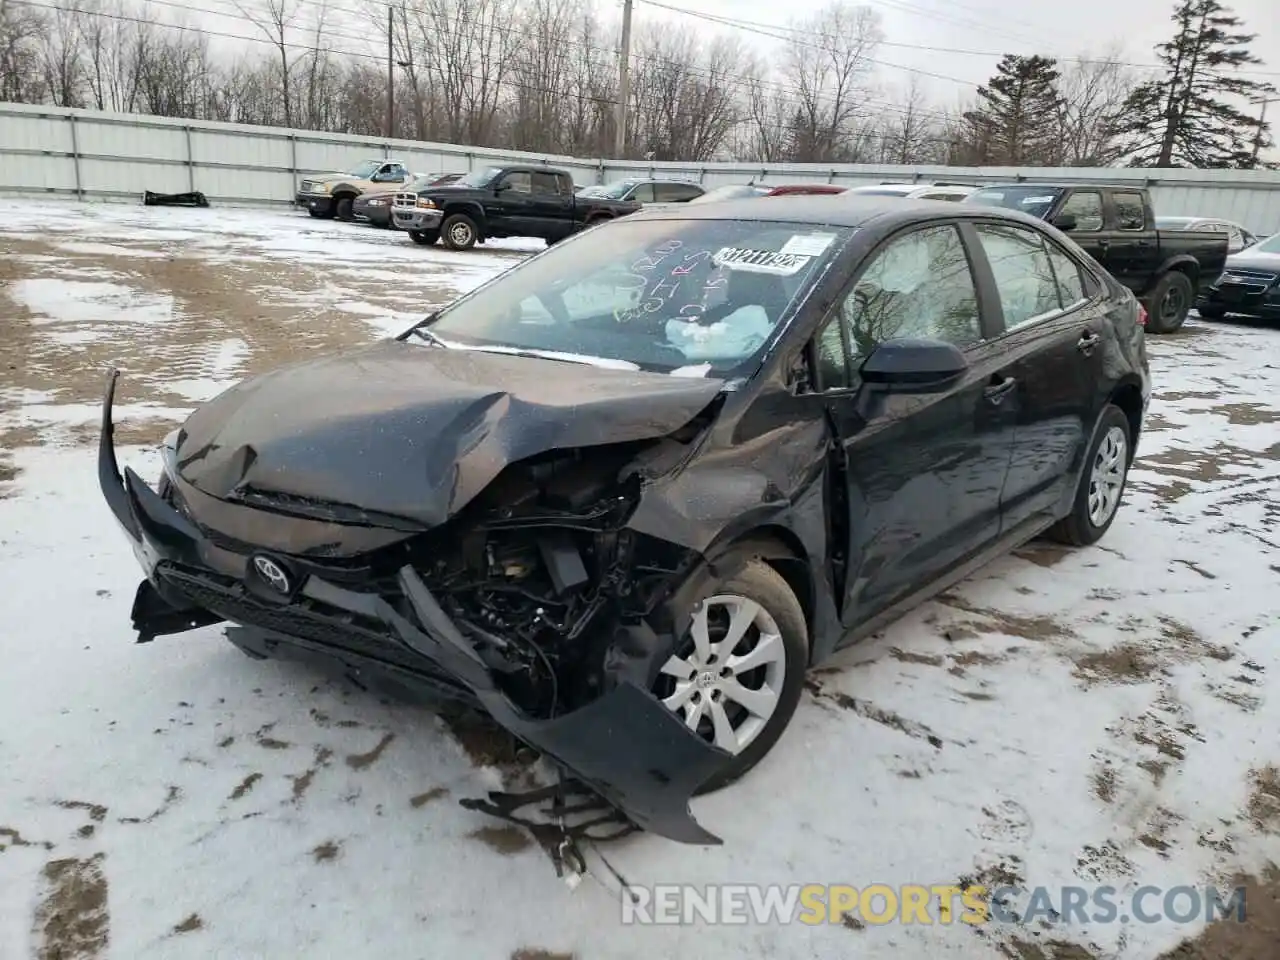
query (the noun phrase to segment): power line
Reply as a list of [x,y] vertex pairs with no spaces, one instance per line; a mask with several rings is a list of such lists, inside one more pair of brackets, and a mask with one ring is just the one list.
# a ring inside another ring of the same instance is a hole
[[[704,13],[652,0],[641,0],[641,2],[679,14],[704,19],[751,32],[774,31],[805,37],[816,37],[829,42],[836,38],[823,32]],[[878,42],[883,46],[932,52],[1000,59],[1011,51],[978,50],[883,40]],[[1146,70],[1166,70],[1166,65],[1158,63],[1148,63],[1073,56],[1052,56],[1055,61],[1084,64],[1093,64],[1113,62],[1117,65]],[[1261,76],[1280,76],[1280,71],[1239,69],[1233,72]],[[935,14],[922,8],[914,8],[933,19],[948,19],[943,15]],[[792,38],[769,33],[763,35],[786,41]],[[1040,42],[1018,38],[1023,42],[1038,44]],[[888,3],[894,0],[878,0],[882,3]],[[899,5],[910,8],[909,3]]]

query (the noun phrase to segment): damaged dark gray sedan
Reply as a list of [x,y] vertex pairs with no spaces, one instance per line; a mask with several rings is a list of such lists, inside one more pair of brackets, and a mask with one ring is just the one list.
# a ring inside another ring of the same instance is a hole
[[197,409],[166,443],[157,487],[117,467],[112,434],[113,371],[104,406],[99,468],[102,490],[145,570],[132,615],[140,641],[225,621],[243,626],[235,642],[253,656],[296,656],[327,663],[369,688],[408,697],[443,696],[476,704],[634,825],[683,842],[719,842],[690,816],[689,798],[742,776],[772,748],[795,712],[807,669],[998,555],[1046,530],[1075,545],[1097,541],[1114,519],[1150,392],[1140,304],[1053,226],[1011,211],[893,199],[782,198],[639,213],[554,245],[393,339],[246,380]]

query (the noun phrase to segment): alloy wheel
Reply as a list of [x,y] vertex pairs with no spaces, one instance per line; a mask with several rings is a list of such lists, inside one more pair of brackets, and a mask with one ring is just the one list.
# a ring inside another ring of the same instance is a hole
[[683,719],[687,727],[732,755],[740,753],[761,733],[778,707],[785,677],[786,653],[783,639],[773,616],[753,599],[727,594],[708,597],[695,608],[689,630],[681,644],[663,666],[656,692],[665,706]]
[[459,222],[452,225],[450,229],[450,238],[455,245],[464,246],[470,242],[472,234],[471,229],[466,223]]
[[1098,447],[1091,470],[1088,500],[1088,511],[1090,522],[1097,528],[1103,527],[1111,518],[1119,503],[1124,482],[1127,463],[1127,441],[1123,429],[1118,426],[1110,426]]

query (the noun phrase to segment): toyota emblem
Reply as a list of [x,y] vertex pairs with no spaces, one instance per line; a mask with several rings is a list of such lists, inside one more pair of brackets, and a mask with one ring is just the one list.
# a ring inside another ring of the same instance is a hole
[[254,567],[265,582],[274,590],[283,595],[289,595],[291,584],[289,577],[279,564],[265,556],[256,556],[253,560]]

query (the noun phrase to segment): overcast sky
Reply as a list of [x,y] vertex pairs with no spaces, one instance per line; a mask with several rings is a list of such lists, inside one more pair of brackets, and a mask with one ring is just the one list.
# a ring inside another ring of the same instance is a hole
[[[887,101],[910,82],[914,71],[932,106],[948,107],[973,98],[977,85],[988,80],[1001,53],[1040,54],[1066,58],[1100,54],[1116,46],[1143,77],[1154,75],[1154,45],[1172,36],[1172,0],[864,0],[880,14],[886,40],[878,53],[876,81]],[[636,21],[666,21],[676,29],[707,37],[719,33],[736,35],[763,54],[781,44],[763,33],[784,33],[792,19],[813,15],[827,3],[823,0],[633,0]],[[1266,62],[1241,74],[1280,87],[1280,0],[1238,0],[1229,5],[1244,22],[1245,31],[1260,34],[1250,49]],[[172,17],[174,9],[190,9],[193,15],[179,17],[190,25],[242,35],[256,33],[229,0],[191,0],[154,0]],[[380,58],[385,48],[378,31],[353,22],[345,13],[366,5],[359,0],[327,0],[334,27],[346,20],[349,30],[339,29],[342,48]],[[297,42],[311,42],[305,26],[325,0],[294,0],[301,12],[291,39]],[[718,24],[667,9],[674,8],[760,25],[743,29]],[[623,0],[596,0],[597,9],[607,21],[617,23]],[[1280,128],[1280,102],[1268,106],[1273,131]],[[210,45],[224,49],[247,45],[213,37]],[[262,9],[263,0],[242,0],[246,7]],[[1256,117],[1259,105],[1243,104]]]
[[[1066,57],[1099,52],[1113,43],[1123,44],[1125,59],[1137,64],[1155,64],[1153,46],[1173,35],[1171,0],[897,0],[870,0],[869,5],[881,15],[887,42],[876,59],[966,81],[962,83],[921,76],[934,101],[951,103],[958,97],[973,95],[974,85],[986,81],[993,72],[995,57],[891,46],[895,43],[993,53],[1045,54]],[[790,17],[803,17],[823,7],[824,0],[675,0],[661,0],[665,4],[724,17],[784,27]],[[1267,63],[1249,77],[1280,85],[1280,0],[1239,0],[1229,5],[1244,22],[1247,31],[1259,34],[1251,49]],[[709,23],[664,11],[637,0],[636,15],[649,19],[662,16],[713,29]],[[906,70],[880,67],[879,76],[887,86],[906,84],[912,75]],[[742,38],[766,47],[773,41],[745,31]],[[1280,122],[1280,104],[1272,104],[1268,110]],[[621,0],[606,0],[609,6],[621,7]]]

